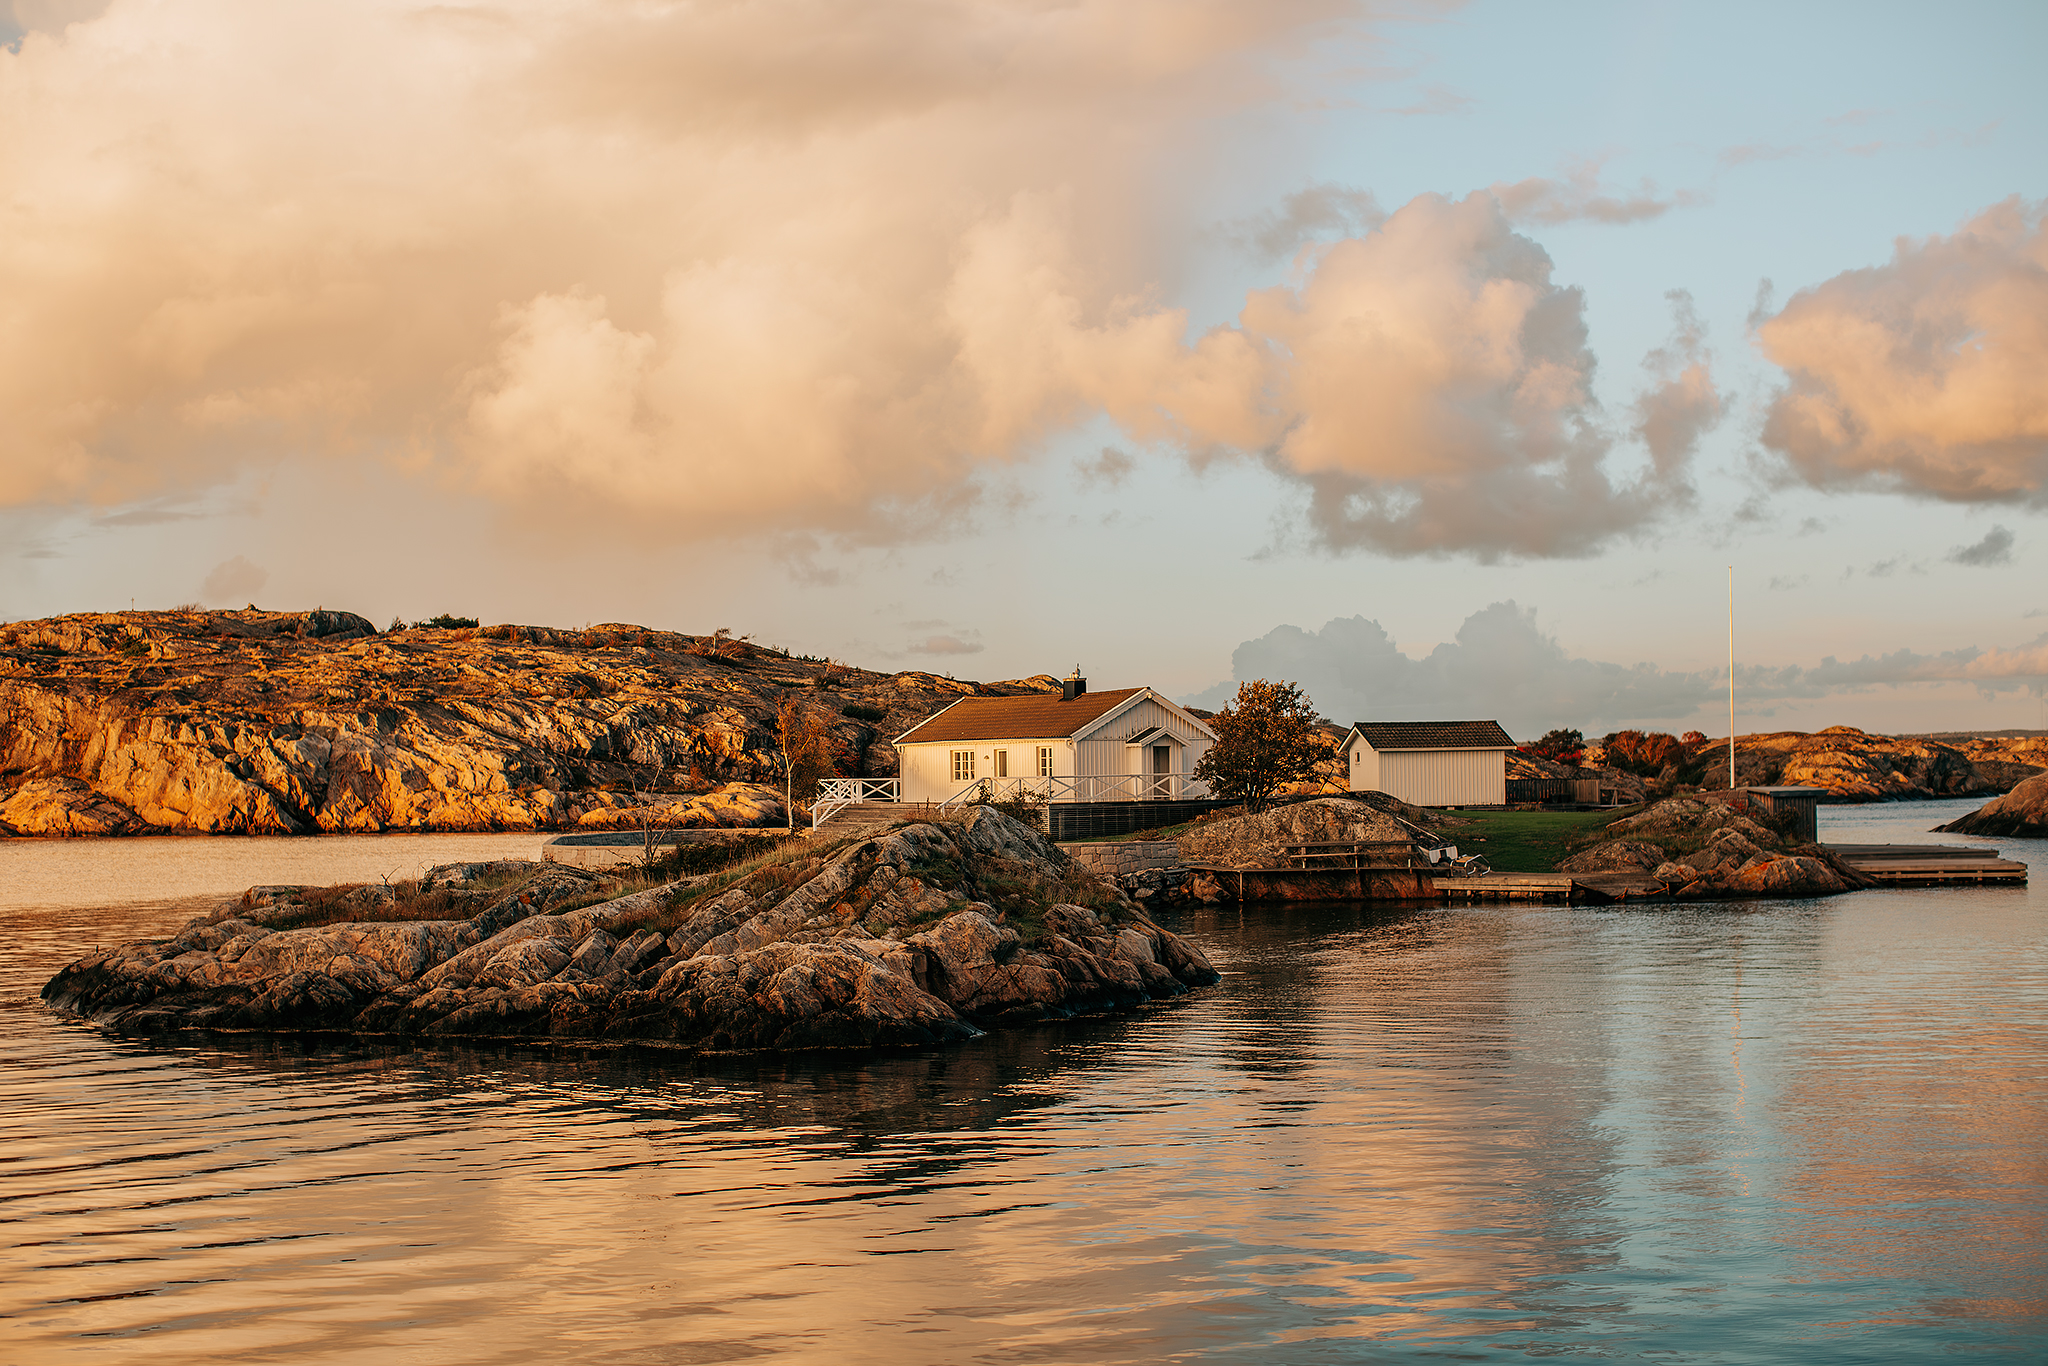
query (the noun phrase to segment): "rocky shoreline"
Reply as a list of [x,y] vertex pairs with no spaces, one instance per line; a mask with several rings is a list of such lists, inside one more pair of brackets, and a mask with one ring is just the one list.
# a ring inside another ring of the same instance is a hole
[[141,1035],[214,1030],[357,1035],[402,1039],[492,1038],[648,1045],[715,1052],[927,1045],[972,1037],[988,1029],[1143,1006],[1220,980],[1199,948],[1153,923],[1113,886],[1080,869],[1035,831],[990,808],[975,808],[960,822],[910,825],[836,846],[792,848],[725,870],[608,898],[597,875],[554,866],[462,865],[436,870],[417,888],[258,888],[168,940],[138,941],[93,953],[64,968],[42,990],[45,1002],[114,1031]]
[[1685,796],[1670,798],[1604,825],[1593,840],[1557,864],[1557,872],[1587,875],[1629,873],[1648,875],[1676,901],[1817,897],[1838,894],[1874,884],[1825,847],[1792,838],[1785,831],[1718,801]]
[[1977,811],[1934,829],[1940,831],[1999,837],[2012,836],[2048,838],[2048,775],[2030,778],[2014,787],[2012,791],[1988,803]]
[[[378,630],[367,619],[342,611],[276,612],[249,610],[82,614],[0,626],[0,837],[153,834],[281,834],[600,829],[781,823],[775,717],[783,700],[797,695],[829,718],[833,769],[843,776],[891,777],[898,768],[890,738],[960,696],[1020,696],[1059,686],[1048,676],[980,684],[914,671],[887,674],[793,655],[723,634],[695,636],[614,623],[574,630],[518,625]],[[1737,785],[1817,785],[1842,802],[1995,794],[2048,769],[2048,737],[1888,737],[1836,726],[1812,735],[1790,732],[1737,737]],[[1642,776],[1588,769],[1630,802],[1646,795]],[[1516,754],[1512,777],[1572,776],[1576,771]],[[1727,781],[1718,757],[1699,779],[1708,788]]]
[[897,761],[888,739],[961,695],[1017,696],[1058,686],[1050,677],[984,685],[913,672],[886,674],[786,654],[725,636],[691,636],[613,623],[576,631],[526,626],[380,631],[346,611],[87,613],[0,627],[0,836],[373,833],[636,828],[645,819],[669,826],[776,824],[784,819],[775,729],[778,706],[793,694],[830,719],[829,744],[839,774],[892,777]]

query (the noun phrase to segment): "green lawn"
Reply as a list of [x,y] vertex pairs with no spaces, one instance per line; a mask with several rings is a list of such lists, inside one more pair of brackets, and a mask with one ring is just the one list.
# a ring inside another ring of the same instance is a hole
[[1458,845],[1461,854],[1481,853],[1496,872],[1549,872],[1568,852],[1567,843],[1571,838],[1613,819],[1618,813],[1610,810],[1589,812],[1513,811],[1486,812],[1462,810],[1456,816],[1473,824],[1443,829],[1442,835]]

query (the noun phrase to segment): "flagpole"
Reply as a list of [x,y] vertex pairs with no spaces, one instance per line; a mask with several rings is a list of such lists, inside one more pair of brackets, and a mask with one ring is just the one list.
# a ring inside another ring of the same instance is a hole
[[1728,786],[1731,792],[1735,789],[1735,690],[1733,632],[1732,564],[1728,569],[1728,695],[1729,717],[1728,764]]

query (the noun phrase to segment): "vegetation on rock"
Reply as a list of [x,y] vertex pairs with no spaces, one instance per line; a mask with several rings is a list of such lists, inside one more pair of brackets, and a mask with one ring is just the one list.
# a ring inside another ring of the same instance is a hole
[[819,847],[797,840],[718,872],[618,895],[591,873],[552,865],[515,877],[505,865],[439,868],[402,899],[394,889],[261,888],[168,940],[132,943],[92,954],[61,971],[42,991],[52,1005],[129,1033],[202,1029],[650,1042],[695,1049],[797,1049],[925,1044],[973,1036],[982,1028],[1141,1006],[1219,980],[1201,951],[1148,920],[1113,886],[1083,872],[1039,834],[985,807],[954,823],[904,825],[881,836]]
[[377,632],[369,621],[343,612],[89,613],[0,629],[0,835],[98,835],[154,832],[281,833],[637,827],[650,804],[667,811],[743,784],[774,784],[773,811],[757,806],[748,824],[784,821],[777,707],[794,681],[825,717],[832,770],[854,776],[892,777],[897,759],[885,739],[963,695],[1019,695],[1058,687],[1049,677],[982,685],[913,672],[892,675],[779,655],[738,637],[690,636],[613,623],[577,630],[522,626]]

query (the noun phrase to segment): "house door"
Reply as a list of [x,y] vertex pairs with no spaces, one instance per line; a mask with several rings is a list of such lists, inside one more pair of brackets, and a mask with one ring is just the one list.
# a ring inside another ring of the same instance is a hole
[[1152,764],[1151,796],[1159,798],[1171,797],[1172,779],[1172,747],[1167,745],[1151,746]]

